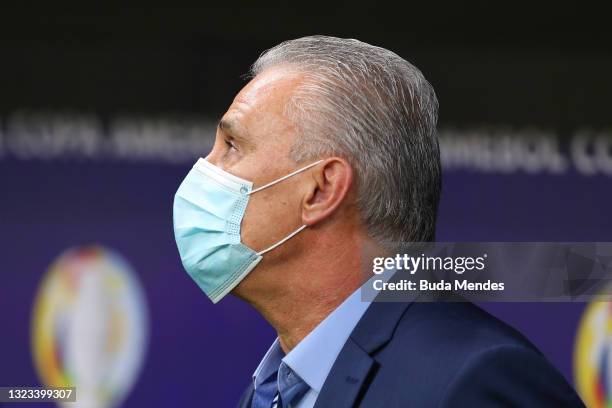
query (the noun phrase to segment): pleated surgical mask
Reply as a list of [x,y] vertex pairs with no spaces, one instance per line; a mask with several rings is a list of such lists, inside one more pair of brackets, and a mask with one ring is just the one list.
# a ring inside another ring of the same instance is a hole
[[186,271],[212,301],[217,303],[251,272],[262,259],[262,255],[281,245],[304,229],[306,225],[301,226],[279,241],[267,248],[258,252],[241,243],[240,228],[250,196],[306,170],[323,161],[319,160],[258,188],[252,190],[252,182],[240,178],[227,172],[204,159],[200,158],[182,182],[175,195],[173,209],[173,221],[175,238],[182,262]]

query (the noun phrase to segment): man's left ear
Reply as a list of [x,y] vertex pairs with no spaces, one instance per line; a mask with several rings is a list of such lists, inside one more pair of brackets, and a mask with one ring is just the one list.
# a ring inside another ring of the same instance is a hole
[[327,158],[320,166],[315,166],[312,172],[314,182],[307,194],[304,198],[302,208],[302,220],[304,224],[311,226],[323,220],[331,215],[341,204],[345,198],[353,181],[353,170],[347,161],[338,157]]

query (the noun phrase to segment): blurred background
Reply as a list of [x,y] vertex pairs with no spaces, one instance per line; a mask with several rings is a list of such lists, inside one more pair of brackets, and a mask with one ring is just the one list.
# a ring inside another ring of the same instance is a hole
[[[440,102],[440,138],[444,170],[444,183],[437,234],[438,241],[612,241],[612,47],[609,14],[583,2],[571,5],[515,2],[387,5],[380,3],[341,2],[333,4],[271,7],[122,9],[109,2],[105,7],[86,6],[68,13],[56,7],[3,6],[0,18],[0,277],[0,386],[78,385],[79,407],[234,406],[276,333],[247,305],[230,296],[214,307],[182,269],[172,233],[172,200],[179,183],[196,160],[210,150],[216,122],[245,82],[242,76],[261,52],[284,40],[312,34],[352,37],[390,49],[419,67],[436,89]],[[482,306],[525,333],[579,390],[592,408],[609,404],[612,306],[601,303],[503,303]]]

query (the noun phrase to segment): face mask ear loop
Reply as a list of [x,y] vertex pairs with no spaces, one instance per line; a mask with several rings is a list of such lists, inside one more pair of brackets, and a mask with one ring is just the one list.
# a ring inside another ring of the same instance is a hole
[[281,245],[291,238],[298,234],[300,232],[307,227],[307,225],[303,225],[296,230],[280,241],[266,249],[257,253],[260,256],[272,250]]
[[306,166],[291,173],[271,182],[255,189],[251,190],[248,194],[249,195],[269,187],[304,171],[322,162],[324,160],[322,159],[318,161],[317,161]]

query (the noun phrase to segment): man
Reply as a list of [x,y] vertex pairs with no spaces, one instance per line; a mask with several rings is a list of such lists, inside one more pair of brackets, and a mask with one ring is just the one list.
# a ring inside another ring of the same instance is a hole
[[438,103],[433,89],[419,70],[392,52],[354,40],[315,36],[285,42],[264,53],[252,66],[252,80],[241,90],[219,123],[215,144],[207,159],[200,159],[176,193],[174,209],[175,235],[185,269],[215,303],[230,292],[253,305],[275,329],[279,336],[261,361],[240,403],[241,407],[480,407],[550,407],[583,406],[571,387],[527,340],[510,328],[469,303],[406,303],[362,302],[358,290],[367,278],[360,265],[366,247],[383,254],[392,242],[432,242],[441,185],[440,163],[436,129]]

